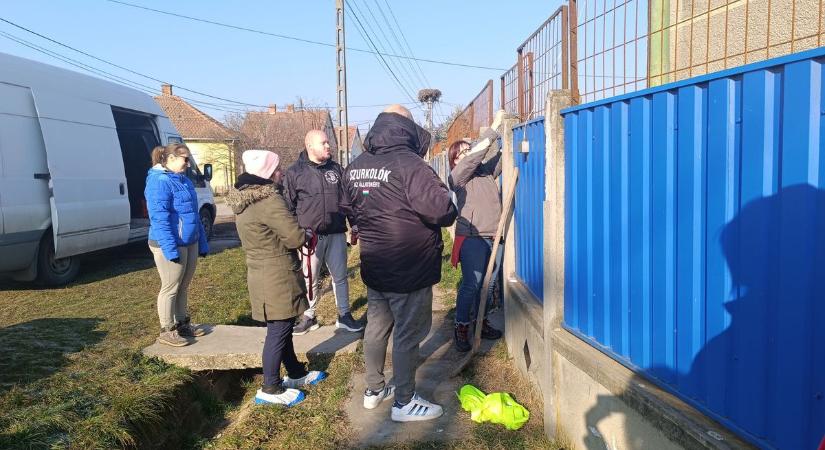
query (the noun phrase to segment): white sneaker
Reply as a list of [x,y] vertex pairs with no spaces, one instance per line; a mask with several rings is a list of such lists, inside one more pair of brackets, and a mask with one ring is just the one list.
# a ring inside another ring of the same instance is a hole
[[289,407],[296,405],[305,399],[305,395],[302,391],[295,389],[286,389],[282,394],[268,394],[259,389],[256,394],[254,401],[255,404],[268,404],[283,405]]
[[321,381],[327,378],[327,373],[322,371],[310,371],[303,377],[296,379],[292,379],[287,376],[284,377],[282,381],[282,386],[286,388],[292,388],[296,389],[302,386],[313,385],[317,384]]
[[395,389],[395,385],[386,385],[381,391],[375,392],[367,389],[364,394],[363,404],[364,408],[369,409],[373,409],[380,405],[379,404],[388,399],[394,396]]
[[432,420],[440,417],[443,413],[442,407],[423,399],[414,393],[413,396],[408,404],[398,407],[394,403],[391,413],[391,420],[398,422],[404,422]]

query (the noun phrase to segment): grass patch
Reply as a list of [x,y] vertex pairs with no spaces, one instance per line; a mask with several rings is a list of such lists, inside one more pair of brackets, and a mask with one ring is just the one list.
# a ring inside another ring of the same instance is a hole
[[[191,415],[203,421],[199,431],[217,423],[233,412],[232,406],[222,403],[192,382],[192,372],[141,355],[140,350],[153,342],[159,330],[155,298],[160,282],[149,252],[144,244],[136,244],[88,257],[77,281],[63,288],[45,289],[8,281],[0,281],[0,345],[5,356],[0,361],[0,448],[48,448],[52,447],[107,448],[144,446],[201,447],[207,442],[195,435],[181,435],[179,427]],[[246,280],[245,256],[241,248],[227,250],[200,260],[189,294],[189,309],[194,321],[200,323],[260,325],[251,319]],[[358,250],[355,246],[350,253],[350,296],[356,318],[366,312],[366,290],[357,272]],[[317,314],[321,323],[333,324],[338,316],[328,279]],[[337,359],[329,366],[335,378],[342,377],[348,384],[352,361]],[[307,404],[341,396],[344,389],[340,387],[334,393],[325,387],[307,400]],[[332,443],[344,435],[337,427],[324,426]],[[261,380],[257,379],[246,387],[247,400],[251,399]],[[343,423],[339,416],[324,414],[332,425]],[[262,425],[261,432],[272,438],[276,429]],[[324,405],[335,410],[335,401]],[[265,417],[279,414],[262,412]]]
[[[156,308],[156,297],[160,282],[146,245],[133,245],[87,258],[82,276],[67,287],[55,289],[38,289],[28,285],[6,282],[0,285],[0,345],[5,351],[0,364],[0,448],[43,448],[58,447],[91,448],[134,447],[151,443],[161,446],[176,446],[191,438],[175,430],[187,416],[194,414],[205,422],[218,420],[226,407],[192,384],[192,374],[188,371],[141,355],[140,350],[153,342],[159,330]],[[189,294],[190,311],[195,322],[232,323],[249,313],[244,258],[241,249],[231,249],[201,260]]]
[[[232,427],[212,441],[203,443],[203,449],[299,449],[316,448],[320,449],[345,448],[349,439],[348,428],[344,406],[351,393],[350,381],[354,372],[362,370],[363,358],[360,354],[349,354],[336,357],[330,361],[327,370],[330,376],[326,381],[305,390],[307,397],[300,405],[292,408],[286,408],[267,406],[255,406],[250,404],[259,385],[260,379],[248,385],[243,404],[247,412]],[[327,362],[310,362],[310,369],[326,366]]]
[[[156,295],[160,282],[148,251],[142,243],[98,255],[85,261],[83,275],[74,283],[61,289],[39,289],[13,282],[0,282],[0,344],[4,358],[0,359],[0,448],[116,448],[121,447],[226,449],[231,448],[345,448],[351,446],[344,406],[351,391],[352,374],[363,371],[361,353],[310,362],[310,368],[328,367],[330,379],[307,390],[307,400],[297,408],[257,407],[250,402],[261,382],[260,375],[246,379],[238,394],[244,398],[234,405],[217,400],[190,371],[142,356],[141,349],[154,341],[159,327],[156,309]],[[466,379],[486,392],[508,390],[532,412],[531,420],[522,430],[511,432],[499,426],[472,424],[467,413],[459,413],[473,430],[471,441],[456,443],[409,443],[392,448],[561,448],[543,437],[540,403],[530,392],[527,384],[509,362],[502,343],[492,353],[479,358],[465,373]],[[245,257],[242,249],[230,249],[200,260],[189,294],[189,308],[195,322],[225,324],[252,324],[247,294]],[[359,248],[354,246],[349,253],[350,299],[354,316],[362,317],[366,310],[366,289],[358,274]],[[454,299],[461,272],[448,265],[452,242],[446,233],[441,287],[446,298]],[[317,315],[321,323],[331,325],[338,316],[329,280],[325,280]],[[221,431],[223,421],[232,422]]]
[[451,261],[452,256],[453,240],[447,229],[442,229],[442,238],[444,242],[444,250],[442,255],[441,272],[441,280],[438,285],[439,289],[446,294],[444,298],[444,303],[448,306],[455,306],[455,296],[461,281],[462,276],[460,268],[452,266]]
[[527,450],[538,449],[560,450],[573,448],[560,440],[551,440],[544,433],[543,422],[542,399],[512,362],[507,353],[506,345],[502,340],[488,353],[476,356],[462,374],[463,384],[472,384],[486,393],[499,392],[506,392],[511,394],[515,400],[531,411],[529,421],[519,430],[511,431],[500,425],[488,423],[477,424],[471,421],[469,413],[459,409],[457,420],[463,422],[471,430],[469,438],[459,441],[438,442],[440,441],[410,442],[389,446],[371,447],[375,450],[415,450],[446,449],[452,450],[467,449],[489,449],[504,450],[523,449]]
[[[558,449],[573,448],[561,442],[549,439],[544,433],[543,402],[541,396],[518,370],[508,355],[505,342],[501,339],[489,353],[476,356],[463,375],[465,383],[473,384],[485,393],[498,392],[506,392],[511,394],[515,400],[527,408],[530,413],[529,421],[520,430],[510,431],[502,426],[488,423],[478,424],[473,423],[472,436],[466,448],[513,449]],[[469,413],[462,410],[459,415],[470,423]]]

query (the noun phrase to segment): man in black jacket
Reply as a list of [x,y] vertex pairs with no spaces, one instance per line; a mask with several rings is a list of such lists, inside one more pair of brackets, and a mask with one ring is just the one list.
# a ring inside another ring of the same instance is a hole
[[[361,248],[361,276],[368,289],[368,321],[364,339],[367,389],[364,395],[364,408],[372,409],[394,394],[395,398],[391,415],[392,420],[401,422],[427,420],[441,416],[443,408],[418,396],[415,392],[415,378],[419,357],[419,345],[430,330],[432,316],[432,286],[439,282],[442,250],[441,228],[452,225],[458,215],[448,189],[422,158],[429,146],[430,134],[414,122],[409,111],[399,105],[393,105],[379,115],[365,140],[366,151],[347,167],[345,182],[358,228]],[[396,386],[386,385],[383,372],[388,341],[391,331],[393,335],[392,367]]]
[[311,271],[304,265],[303,269],[306,273],[311,272],[312,287],[307,286],[310,295],[309,306],[293,329],[293,335],[302,335],[319,327],[315,315],[320,293],[321,282],[320,273],[321,264],[326,264],[332,278],[332,286],[338,310],[338,319],[335,326],[355,333],[362,330],[365,326],[355,321],[350,312],[347,271],[346,217],[341,208],[348,200],[343,190],[341,166],[331,159],[330,148],[326,133],[320,130],[311,130],[305,135],[305,150],[301,153],[298,159],[287,171],[284,178],[284,196],[291,211],[296,214],[299,225],[303,228],[311,230],[317,237],[317,245],[313,254],[304,259],[311,264]]

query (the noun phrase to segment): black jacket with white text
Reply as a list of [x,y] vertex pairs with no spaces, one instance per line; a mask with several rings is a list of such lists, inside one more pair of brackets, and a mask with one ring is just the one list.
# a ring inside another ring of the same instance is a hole
[[439,283],[443,245],[440,228],[454,224],[457,214],[448,189],[441,181],[433,170],[421,157],[429,147],[430,134],[406,117],[393,113],[381,113],[365,139],[365,151],[348,166],[344,176],[344,182],[358,229],[361,248],[361,272],[363,280],[368,287],[383,292],[408,293]]

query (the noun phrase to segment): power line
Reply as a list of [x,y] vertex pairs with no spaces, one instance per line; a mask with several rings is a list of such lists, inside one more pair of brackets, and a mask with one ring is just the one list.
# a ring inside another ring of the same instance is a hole
[[[367,11],[372,19],[375,26],[378,30],[386,43],[386,46],[381,46],[386,50],[388,48],[395,53],[395,49],[392,45],[389,38],[370,7],[365,0],[361,4]],[[414,87],[417,83],[408,68],[410,61],[399,61],[391,59],[389,60],[395,63],[397,68],[400,67],[399,74],[406,75],[406,80],[411,91],[412,92],[418,92]],[[373,31],[373,34],[377,41],[381,42],[377,32]],[[361,14],[365,18],[365,22],[369,23],[365,15]],[[351,0],[354,6],[356,0]]]
[[[133,74],[164,84],[172,84],[155,77],[144,74],[132,69],[116,64],[83,51],[56,40],[10,21],[0,16],[1,21],[63,47],[74,51],[96,60]],[[245,106],[265,108],[266,106],[243,102],[213,95],[176,85],[179,89],[206,97],[234,103]]]
[[[132,88],[153,96],[160,94],[156,87],[146,85],[114,74],[53,51],[6,32],[0,30],[0,35],[19,44],[52,57],[72,66],[122,85]],[[234,113],[245,111],[236,109],[229,109],[212,104],[185,97],[180,97],[194,104],[220,111]]]
[[[355,0],[351,0],[346,3],[350,8],[350,12],[356,19],[363,30],[365,35],[370,39],[370,44],[378,51],[382,53],[387,52],[382,42],[379,38],[378,33],[374,30],[372,25],[367,19],[366,13],[364,15]],[[397,61],[390,59],[387,66],[389,68],[391,62],[392,66],[391,70],[392,72],[392,76],[395,76],[395,70],[392,70],[393,67],[399,72],[398,81],[403,87],[405,94],[409,97],[409,89],[407,86],[408,79],[401,80],[404,74],[399,70],[399,65]],[[357,17],[360,16],[364,18],[363,22]],[[387,59],[381,58],[380,59],[387,63]],[[375,43],[381,44],[380,49]]]
[[430,83],[422,69],[419,63],[419,59],[415,57],[415,55],[403,31],[403,29],[400,25],[389,3],[385,0],[384,1],[392,17],[394,22],[398,28],[402,38],[407,47],[408,53],[411,58],[415,62],[422,74],[429,87]]
[[[351,16],[355,18],[359,27],[363,30],[362,38],[366,38],[365,40],[378,52],[378,47],[373,40],[367,28],[358,16],[363,15],[354,0],[347,3],[353,7],[348,9]],[[378,54],[379,63],[383,62],[386,67],[389,71],[390,76],[394,78],[398,85],[404,93],[410,100],[414,100],[408,88],[401,80],[384,57]],[[378,40],[378,35],[373,29],[373,34],[375,34],[375,40]],[[390,60],[396,68],[395,61]],[[364,16],[364,22],[366,22],[366,16]],[[370,30],[372,30],[372,26],[370,25]]]
[[[394,30],[394,28],[390,23],[383,9],[377,0],[374,0],[375,3],[393,35],[393,36],[404,56],[413,56],[411,50],[408,54],[403,45]],[[415,66],[413,69],[423,86],[426,87],[431,87],[430,83],[417,60],[414,59],[410,62],[411,66],[414,62]],[[393,18],[395,25],[398,29],[401,36],[404,37],[403,31],[395,17],[389,4],[386,0],[384,0],[385,5]],[[415,72],[415,67],[419,70]],[[409,47],[408,43],[406,47]]]
[[[384,65],[387,69],[392,77],[397,83],[399,87],[410,100],[414,102],[415,101],[400,81],[398,77],[392,70],[392,69],[380,53],[376,52],[376,55]],[[370,37],[367,33],[360,19],[352,9],[347,9],[351,16],[355,18],[358,25],[359,33],[361,33],[362,37],[371,44],[373,48],[377,48],[374,43]]]
[[[242,26],[229,24],[221,22],[160,10],[130,3],[118,0],[105,0],[109,2],[166,15],[227,28],[243,31],[310,44],[334,48],[335,44],[307,39],[281,34],[274,33]],[[394,58],[415,60],[422,62],[477,69],[501,71],[506,71],[507,69],[495,67],[467,64],[424,58],[417,58],[393,54],[382,53],[376,50],[368,50],[350,47],[346,47],[347,50],[364,53],[376,53],[382,56]]]
[[[246,106],[258,108],[268,108],[268,106],[253,104],[225,98],[208,94],[182,86],[172,82],[167,82],[154,77],[120,65],[89,53],[1,17],[1,21],[55,44],[68,49],[95,60],[144,78],[164,84],[169,84],[178,89],[207,97],[231,102],[222,104],[203,101],[184,96],[179,96],[187,101],[224,112],[245,112],[248,110],[236,107],[235,105]],[[105,71],[52,51],[17,36],[5,33],[5,37],[27,47],[62,61],[86,71],[91,72],[115,82],[144,91],[152,95],[161,93],[156,86],[149,86]],[[382,106],[386,106],[390,104],[381,104],[379,105],[349,105],[350,108],[356,108]],[[304,108],[318,108],[333,109],[330,107],[315,105],[308,105]]]

